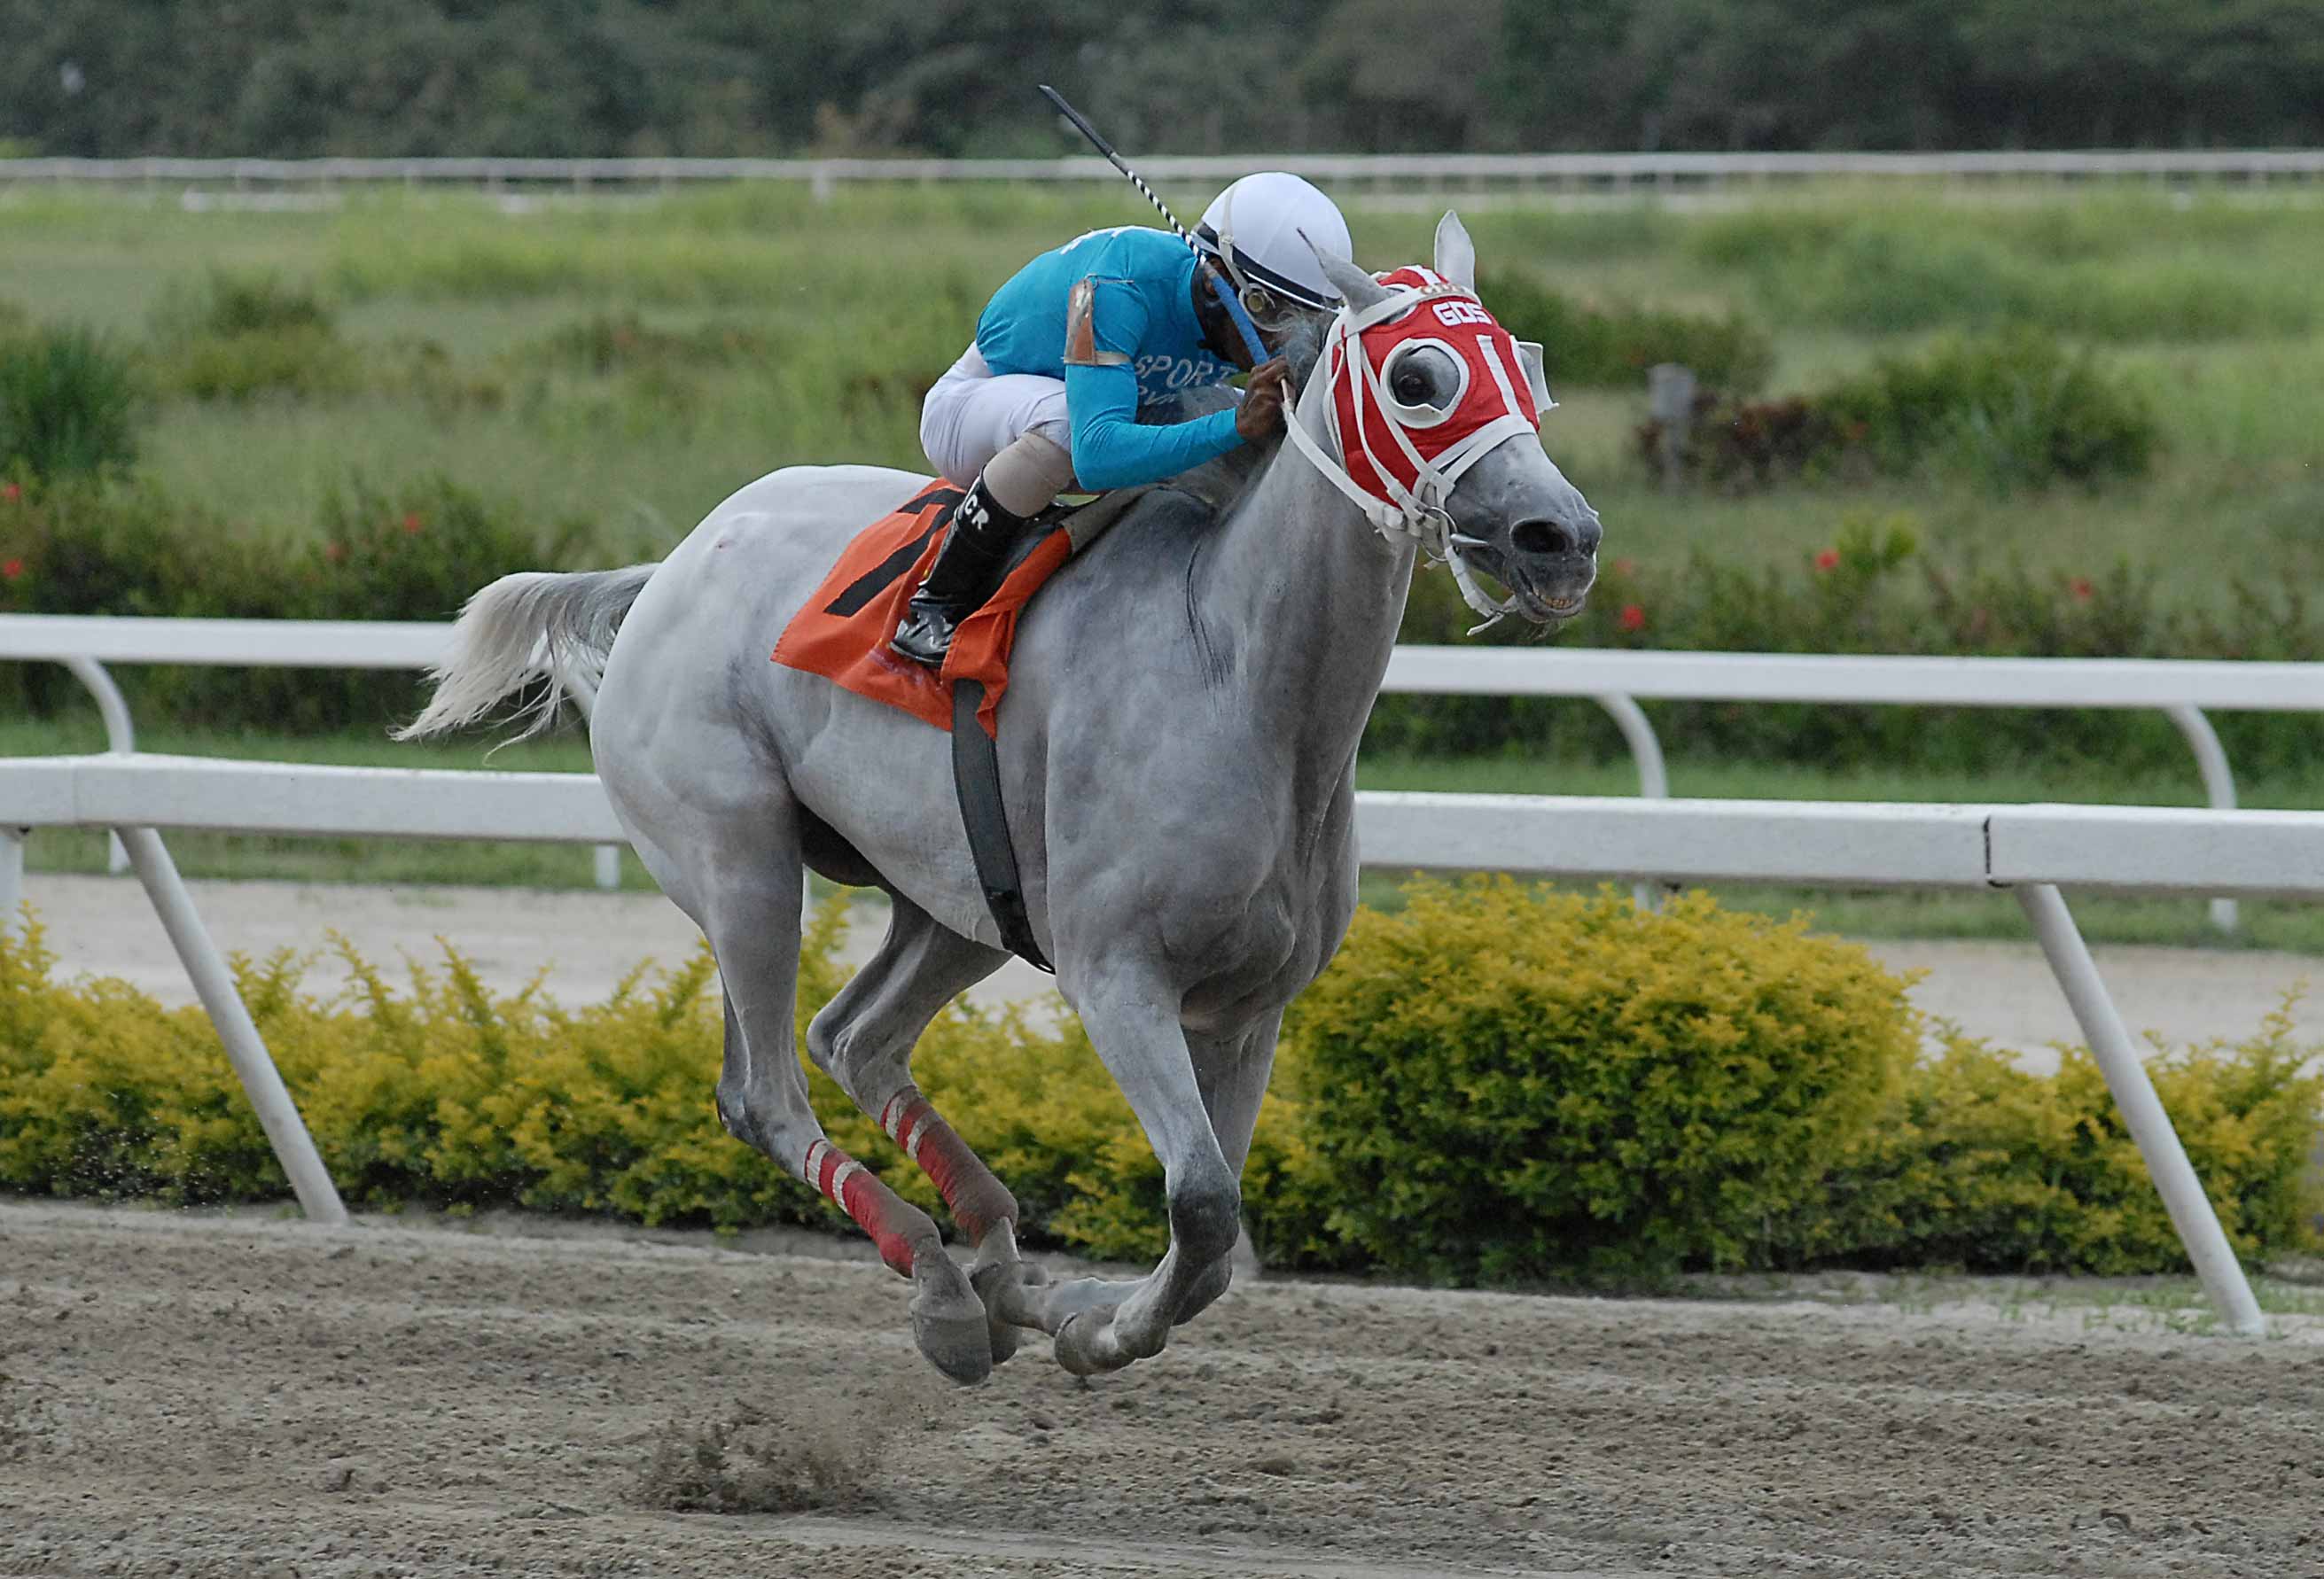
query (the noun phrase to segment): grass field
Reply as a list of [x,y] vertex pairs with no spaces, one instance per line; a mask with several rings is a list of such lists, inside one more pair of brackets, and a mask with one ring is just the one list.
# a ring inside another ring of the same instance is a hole
[[[798,188],[770,186],[503,208],[479,194],[355,191],[329,213],[185,213],[166,194],[0,193],[0,295],[43,319],[80,319],[143,340],[169,294],[216,269],[313,285],[336,313],[358,369],[353,387],[324,399],[163,402],[143,458],[146,475],[258,530],[303,529],[323,494],[355,473],[383,483],[422,471],[604,523],[609,541],[673,540],[734,486],[782,463],[846,459],[918,466],[917,394],[965,344],[984,297],[1025,257],[1084,227],[1144,218],[1126,189],[851,188],[819,205]],[[1738,313],[1774,335],[1773,393],[1806,389],[1947,332],[2028,322],[2054,329],[2137,382],[2162,415],[2165,447],[2149,478],[2093,492],[2073,486],[2003,496],[1971,476],[1942,474],[1736,498],[1663,493],[1629,456],[1644,390],[1566,388],[1545,438],[1608,520],[1608,551],[1650,563],[1700,548],[1741,557],[1797,556],[1831,541],[1847,516],[1904,509],[1919,514],[1941,558],[2021,557],[2038,566],[2091,572],[2118,560],[2170,565],[2181,596],[2214,599],[2234,580],[2324,577],[2324,431],[2312,394],[2324,374],[2324,207],[2304,195],[1987,188],[1972,198],[1931,189],[1827,185],[1720,209],[1481,206],[1471,219],[1485,267],[1519,270],[1585,299]],[[738,336],[743,354],[578,372],[550,364],[549,336],[599,316],[633,313],[650,329]],[[1360,255],[1374,267],[1425,256],[1434,205],[1349,198]],[[424,342],[441,349],[465,395],[385,387],[365,374]]]

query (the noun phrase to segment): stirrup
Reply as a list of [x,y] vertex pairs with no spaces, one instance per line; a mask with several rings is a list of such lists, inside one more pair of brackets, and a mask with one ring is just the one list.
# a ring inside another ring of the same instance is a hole
[[890,642],[892,651],[931,668],[941,668],[956,633],[957,620],[948,610],[933,604],[923,605],[917,599]]

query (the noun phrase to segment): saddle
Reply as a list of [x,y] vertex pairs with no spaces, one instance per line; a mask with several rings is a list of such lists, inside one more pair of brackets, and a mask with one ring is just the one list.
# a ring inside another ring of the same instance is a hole
[[772,662],[823,676],[845,689],[952,733],[955,785],[972,853],[987,903],[1008,948],[1045,970],[1051,968],[1032,937],[1005,819],[995,747],[998,707],[1008,684],[1009,662],[1019,615],[1035,592],[1071,555],[1094,541],[1155,485],[1114,491],[1079,506],[1053,506],[1037,517],[1013,552],[995,594],[960,624],[940,672],[894,654],[888,644],[940,547],[964,490],[939,479],[860,532],[782,632],[771,655]]
[[997,592],[959,626],[941,671],[932,670],[890,651],[888,644],[938,551],[964,490],[939,479],[860,532],[781,634],[771,656],[777,664],[823,675],[846,690],[899,709],[941,730],[954,728],[956,689],[965,680],[981,687],[976,720],[989,739],[997,734],[997,708],[1008,684],[1008,665],[1019,616],[1036,592],[1073,554],[1090,545],[1150,488],[1119,490],[1077,506],[1054,505],[1039,515],[1014,549]]

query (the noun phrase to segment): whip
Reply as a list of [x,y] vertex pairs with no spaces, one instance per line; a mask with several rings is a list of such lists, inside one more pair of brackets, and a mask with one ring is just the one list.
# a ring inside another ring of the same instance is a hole
[[[1201,256],[1201,246],[1153,189],[1129,166],[1094,126],[1049,85],[1038,85],[1038,90],[1138,190],[1163,216],[1180,240]],[[1236,294],[1214,270],[1207,271],[1213,292],[1233,321],[1255,367],[1268,359],[1256,325]]]

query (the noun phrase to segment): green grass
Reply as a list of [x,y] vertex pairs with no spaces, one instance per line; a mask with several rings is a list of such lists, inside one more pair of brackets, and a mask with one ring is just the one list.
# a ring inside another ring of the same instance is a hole
[[[507,885],[549,888],[591,886],[593,854],[585,847],[420,840],[306,840],[180,833],[169,840],[182,871],[195,877],[359,882]],[[1711,798],[2202,804],[2195,772],[2127,775],[2093,765],[1959,776],[1747,766],[1676,757],[1668,765],[1674,794]],[[140,747],[153,751],[286,761],[411,767],[588,772],[586,743],[573,732],[512,745],[488,757],[485,739],[402,745],[371,733],[312,736],[173,730],[157,726],[140,730]],[[1845,892],[1730,885],[1715,889],[1726,904],[1779,915],[1807,909],[1823,930],[1862,937],[2031,939],[2032,932],[2007,894]],[[2324,908],[2286,902],[2245,901],[2242,931],[2229,938],[2212,931],[2201,899],[2103,897],[2075,901],[2085,932],[2100,941],[2229,948],[2262,948],[2324,955]],[[1629,765],[1500,758],[1478,760],[1373,757],[1358,765],[1360,788],[1430,789],[1495,794],[1633,795],[1638,785]],[[93,712],[75,712],[52,721],[0,722],[0,757],[103,750],[105,738]],[[105,869],[106,840],[96,831],[42,830],[30,840],[26,861],[32,871],[97,873]],[[2241,803],[2253,808],[2324,809],[2324,784],[2310,776],[2256,777],[2239,784]],[[1394,907],[1401,876],[1373,870],[1361,882],[1366,903]],[[623,851],[623,887],[642,890],[652,886],[632,854]]]
[[[493,392],[479,405],[381,388],[303,405],[163,403],[146,447],[144,474],[254,528],[311,530],[320,498],[354,471],[384,487],[421,470],[523,500],[546,519],[578,513],[603,522],[609,544],[677,538],[736,484],[783,463],[845,459],[918,466],[917,394],[965,344],[985,295],[1028,255],[1084,227],[1146,218],[1127,190],[853,188],[819,205],[797,187],[757,185],[595,202],[538,201],[509,213],[477,193],[354,191],[335,213],[189,215],[161,197],[44,191],[0,194],[0,292],[45,319],[79,318],[141,337],[171,289],[214,268],[314,283],[369,367],[417,336],[442,345],[460,376]],[[1491,204],[1472,216],[1480,257],[1588,299],[1745,314],[1774,331],[1779,359],[1771,393],[1811,388],[1954,330],[2031,319],[2089,344],[2147,390],[2163,420],[2164,450],[2152,477],[2135,484],[2007,496],[1947,474],[1740,498],[1663,493],[1630,455],[1644,391],[1565,390],[1545,441],[1604,514],[1609,552],[1652,565],[1692,553],[1794,557],[1832,543],[1848,515],[1901,509],[1920,514],[1940,562],[2019,557],[2040,569],[2087,574],[2123,559],[2175,568],[2174,595],[2217,606],[2235,575],[2324,581],[2324,427],[2308,398],[2324,372],[2324,207],[2305,192],[2181,196],[2104,184],[2087,190],[1982,188],[1974,201],[1927,188],[1829,184],[1700,211]],[[735,366],[640,367],[586,377],[541,366],[543,337],[592,315],[634,310],[658,328],[732,327],[779,349]],[[1433,211],[1348,194],[1360,254],[1375,265],[1426,256]]]

